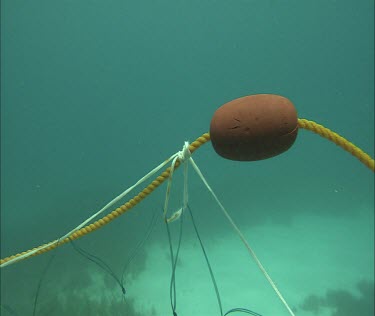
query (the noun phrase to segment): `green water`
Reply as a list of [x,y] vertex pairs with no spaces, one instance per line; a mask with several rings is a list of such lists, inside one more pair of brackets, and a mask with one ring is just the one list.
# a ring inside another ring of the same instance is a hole
[[[182,148],[184,140],[192,141],[208,130],[212,115],[219,106],[238,97],[260,93],[280,94],[293,101],[300,117],[316,121],[339,133],[373,156],[374,152],[374,2],[369,0],[263,1],[167,1],[163,0],[147,1],[46,1],[2,0],[1,5],[1,258],[13,255],[60,237],[83,221],[165,159]],[[336,146],[307,131],[300,131],[296,143],[287,153],[265,161],[242,163],[225,160],[216,155],[209,143],[194,154],[194,158],[218,196],[239,225],[297,316],[374,315],[374,175],[356,159]],[[74,251],[70,244],[60,247],[42,282],[35,315],[172,315],[169,299],[170,266],[165,228],[160,220],[150,238],[133,263],[126,277],[127,298],[125,303],[113,279]],[[189,197],[216,274],[225,311],[234,307],[247,307],[264,316],[288,314],[254,264],[191,167]],[[144,235],[153,212],[162,210],[166,188],[165,184],[132,211],[98,231],[79,240],[81,246],[102,258],[119,274],[130,253]],[[177,275],[178,315],[220,315],[213,287],[193,230],[187,218]],[[1,269],[1,315],[32,315],[37,286],[51,254],[45,254]],[[171,203],[172,210],[180,207],[182,176],[178,171]]]

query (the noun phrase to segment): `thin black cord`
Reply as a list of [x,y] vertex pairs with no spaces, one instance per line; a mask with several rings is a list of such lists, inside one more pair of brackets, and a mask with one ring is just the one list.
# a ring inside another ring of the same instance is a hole
[[[49,260],[43,271],[38,283],[35,297],[34,301],[33,310],[33,316],[37,315],[36,314],[36,310],[37,304],[39,297],[42,284],[47,273],[55,257],[57,252],[55,248],[55,252],[51,255]],[[56,248],[57,248],[60,241],[60,238],[57,242]]]
[[211,266],[206,252],[202,241],[199,234],[193,215],[193,214],[189,205],[187,205],[188,210],[191,217],[194,228],[195,231],[197,236],[208,267],[215,290],[220,310],[220,314],[221,316],[225,316],[231,313],[236,312],[241,312],[256,316],[262,316],[262,315],[245,308],[234,308],[230,310],[223,315],[222,306],[222,305],[219,292],[217,285]]
[[155,212],[150,223],[145,236],[137,245],[129,259],[125,265],[122,272],[121,279],[117,277],[109,265],[100,258],[79,247],[77,243],[71,239],[71,243],[75,250],[83,256],[89,260],[94,263],[109,274],[115,281],[120,287],[124,296],[126,294],[126,290],[124,285],[125,273],[128,266],[132,261],[135,257],[140,249],[148,239],[153,229],[156,222],[157,217]]
[[122,273],[121,279],[121,283],[124,284],[125,273],[128,267],[134,259],[140,250],[148,239],[155,226],[157,219],[157,212],[154,212],[153,216],[146,232],[145,238],[144,238],[138,242],[137,246],[136,246],[128,260],[124,266]]
[[169,245],[171,258],[172,272],[170,284],[170,298],[171,306],[173,313],[174,316],[177,316],[176,308],[177,306],[176,287],[176,283],[175,276],[177,263],[180,249],[181,245],[182,236],[183,218],[183,211],[180,218],[179,238],[176,252],[176,256],[174,256],[171,234],[168,223],[166,220],[165,222],[167,230]]
[[234,308],[230,310],[223,315],[224,316],[231,314],[229,313],[237,312],[241,312],[252,315],[257,316],[262,316],[262,315],[247,309],[243,308]]
[[71,239],[71,243],[75,250],[85,257],[89,260],[97,265],[109,274],[116,282],[120,286],[121,290],[124,295],[126,294],[126,291],[123,285],[120,280],[106,262],[105,262],[100,258],[86,251],[80,247],[76,243],[76,242]]
[[189,205],[187,205],[188,210],[192,220],[193,226],[200,244],[201,248],[205,258],[209,271],[215,290],[216,295],[220,311],[220,315],[223,315],[222,305],[220,296],[218,288],[212,269],[206,252],[202,241],[199,234],[193,215],[193,214]]
[[[172,274],[173,276],[174,264],[174,257],[170,231],[169,226],[167,222],[165,222],[166,224],[167,233],[168,237],[170,253],[171,261]],[[175,312],[175,301],[173,301],[173,296],[174,298],[176,294],[175,287],[173,288],[174,296],[172,294],[172,290],[171,286],[173,277],[171,275],[170,292],[170,301],[173,312]]]

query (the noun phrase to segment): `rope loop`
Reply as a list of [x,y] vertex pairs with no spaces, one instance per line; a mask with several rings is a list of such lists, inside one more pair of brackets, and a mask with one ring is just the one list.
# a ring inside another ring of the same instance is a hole
[[189,147],[190,145],[188,141],[185,141],[182,150],[177,153],[178,159],[179,159],[181,163],[183,163],[188,160],[189,160],[191,156],[191,151],[190,153]]

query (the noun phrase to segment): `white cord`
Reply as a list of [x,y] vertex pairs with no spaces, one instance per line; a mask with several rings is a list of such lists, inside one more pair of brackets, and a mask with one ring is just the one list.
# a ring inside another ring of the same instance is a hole
[[255,262],[274,290],[279,298],[282,302],[290,314],[290,315],[295,316],[293,312],[282,295],[273,281],[256,255],[253,249],[252,249],[244,236],[222,204],[204,177],[202,173],[192,158],[190,158],[190,162],[197,173],[203,182],[218,204],[231,225],[242,241],[250,254],[253,258]]
[[[279,298],[288,311],[291,316],[295,316],[293,312],[270,276],[258,258],[255,252],[251,247],[243,234],[237,226],[214,192],[191,156],[191,154],[188,148],[189,146],[188,142],[185,142],[183,150],[178,153],[173,160],[171,166],[170,175],[166,192],[164,211],[164,220],[170,223],[178,219],[187,206],[188,200],[188,162],[190,162],[204,184],[212,195],[232,227],[238,235],[253,259]],[[173,173],[175,169],[175,163],[178,158],[184,165],[184,176],[183,199],[183,207],[175,212],[167,219],[167,209],[171,191]]]
[[[231,225],[242,241],[259,268],[274,290],[279,298],[287,309],[291,316],[295,316],[293,312],[285,300],[275,284],[263,266],[260,261],[240,230],[234,222],[207,182],[202,173],[192,158],[189,150],[189,146],[188,142],[184,142],[183,150],[174,154],[139,180],[132,186],[127,189],[108,203],[101,209],[69,232],[58,239],[12,259],[2,264],[0,268],[4,267],[26,258],[41,250],[51,246],[68,237],[83,227],[106,210],[125,196],[135,188],[153,175],[171,161],[172,161],[166,194],[164,209],[164,220],[171,222],[179,218],[186,207],[188,202],[188,162],[190,162],[201,179],[218,204]],[[166,217],[172,184],[172,179],[177,159],[184,164],[184,179],[183,202],[183,207],[174,213],[169,219]]]
[[171,160],[176,161],[180,154],[179,151],[171,156],[157,167],[153,169],[143,177],[136,182],[135,184],[127,189],[108,203],[102,208],[83,222],[63,236],[53,241],[42,246],[36,248],[24,254],[14,258],[0,265],[0,268],[10,265],[16,262],[24,259],[34,254],[39,251],[54,245],[68,237],[83,227],[106,210],[125,196],[135,188],[142,183],[152,176],[171,161]]
[[[170,223],[176,220],[180,217],[187,206],[188,198],[188,191],[187,187],[188,187],[187,181],[188,169],[188,162],[191,157],[191,154],[189,150],[189,144],[186,140],[182,150],[178,152],[172,162],[170,169],[170,175],[168,181],[164,206],[163,217],[166,222]],[[173,174],[175,169],[175,164],[178,158],[180,163],[184,165],[184,179],[183,202],[183,207],[178,210],[172,214],[169,218],[167,218],[168,206],[171,191]]]

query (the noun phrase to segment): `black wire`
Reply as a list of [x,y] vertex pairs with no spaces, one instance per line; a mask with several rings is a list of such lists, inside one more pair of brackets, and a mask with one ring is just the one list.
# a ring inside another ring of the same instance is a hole
[[[37,315],[36,314],[36,310],[37,304],[39,297],[42,284],[44,280],[45,276],[51,265],[56,255],[57,251],[55,250],[52,255],[51,255],[49,260],[43,271],[38,283],[34,301],[33,310],[33,316]],[[57,248],[60,241],[60,238],[57,242],[56,248]]]
[[193,225],[203,253],[208,267],[215,290],[220,310],[220,314],[221,316],[225,316],[231,313],[236,312],[241,312],[256,316],[262,316],[262,315],[245,308],[234,308],[230,310],[223,315],[222,306],[222,305],[219,292],[217,285],[211,266],[206,252],[202,241],[199,234],[193,215],[193,214],[189,205],[187,205],[188,210],[192,220]]
[[200,244],[201,248],[205,258],[209,271],[215,290],[216,295],[220,311],[220,315],[223,315],[222,306],[222,305],[218,288],[212,269],[206,252],[202,241],[199,234],[191,209],[189,205],[187,205],[188,210],[192,220],[193,226]]
[[[174,260],[173,248],[172,246],[171,235],[168,223],[166,222],[165,221],[166,225],[167,233],[168,237],[170,253],[171,261],[172,274],[173,276]],[[175,312],[175,306],[176,302],[174,301],[173,300],[171,285],[170,284],[170,301],[173,312]],[[174,286],[174,297],[176,297],[176,291]],[[171,283],[172,285],[172,275],[171,277]]]
[[124,284],[124,280],[125,272],[128,266],[132,261],[137,254],[141,247],[142,247],[149,237],[156,222],[156,212],[155,212],[148,228],[145,237],[137,245],[129,259],[125,265],[121,276],[121,280],[119,279],[107,263],[100,258],[92,254],[78,246],[71,238],[71,243],[75,250],[83,256],[89,260],[97,265],[111,276],[120,287],[124,296],[126,294],[126,290]]
[[144,238],[138,242],[137,246],[134,248],[133,252],[124,266],[121,278],[121,283],[124,284],[125,273],[127,269],[130,264],[134,259],[140,250],[148,239],[155,226],[157,219],[157,212],[154,212],[153,216],[149,225],[146,232],[145,238]]
[[176,271],[179,254],[181,246],[182,237],[183,219],[183,211],[180,217],[180,224],[179,237],[178,244],[177,248],[174,262],[173,266],[173,270],[172,274],[171,283],[173,282],[175,302],[175,310],[176,308],[176,302],[177,298],[176,293]]
[[183,211],[180,217],[180,223],[179,238],[176,252],[176,256],[174,256],[171,235],[168,222],[166,220],[165,222],[167,230],[169,245],[171,258],[172,272],[170,284],[170,298],[171,306],[173,313],[174,316],[177,316],[176,309],[177,305],[176,290],[176,285],[175,276],[178,257],[181,245],[182,235],[183,219],[183,215]]
[[234,308],[230,310],[223,315],[224,316],[225,316],[231,313],[236,312],[241,312],[256,316],[262,316],[262,315],[247,309],[243,308]]
[[100,258],[86,251],[80,247],[76,243],[76,242],[71,239],[71,243],[75,250],[85,257],[89,260],[97,265],[109,274],[116,282],[120,286],[121,290],[124,295],[126,294],[126,291],[123,285],[120,280],[106,262],[105,262]]

